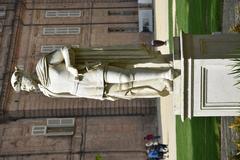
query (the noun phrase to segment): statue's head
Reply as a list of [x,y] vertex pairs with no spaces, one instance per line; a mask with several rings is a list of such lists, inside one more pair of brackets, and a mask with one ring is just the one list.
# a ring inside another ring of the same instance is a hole
[[24,71],[19,69],[20,68],[15,67],[15,70],[13,74],[12,75],[11,80],[11,84],[13,88],[16,92],[20,92],[21,90],[29,92],[32,91],[36,90],[38,88],[37,85],[37,84],[33,79],[30,74],[24,73]]

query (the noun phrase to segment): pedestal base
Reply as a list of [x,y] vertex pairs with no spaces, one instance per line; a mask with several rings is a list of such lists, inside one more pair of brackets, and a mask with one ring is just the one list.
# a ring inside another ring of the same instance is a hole
[[231,71],[232,58],[240,57],[240,53],[233,55],[233,51],[239,50],[240,42],[240,34],[229,34],[207,35],[193,35],[181,33],[180,37],[176,37],[174,40],[175,47],[174,48],[174,68],[181,70],[181,76],[180,76],[174,80],[174,106],[175,114],[181,115],[183,121],[186,117],[190,118],[193,116],[236,116],[240,115],[240,91],[234,84],[237,80],[233,78],[233,75],[230,75]]

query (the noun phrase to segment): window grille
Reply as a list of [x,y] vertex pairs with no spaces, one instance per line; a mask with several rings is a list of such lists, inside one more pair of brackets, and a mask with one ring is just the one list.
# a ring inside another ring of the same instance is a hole
[[108,32],[138,32],[138,27],[109,27],[108,30]]
[[55,34],[68,34],[68,29],[70,28],[55,28]]
[[[41,53],[49,53],[53,51],[57,50],[63,47],[63,46],[67,46],[65,45],[42,45],[41,48]],[[70,45],[75,48],[79,48],[79,45]]]
[[110,16],[115,16],[119,15],[120,16],[126,16],[137,15],[138,13],[138,11],[130,10],[126,10],[124,11],[120,10],[122,11],[110,10],[108,12],[109,17]]
[[0,17],[4,17],[6,14],[6,6],[0,6]]
[[83,14],[82,13],[80,10],[50,10],[45,12],[45,17],[49,18],[56,17],[79,17]]
[[47,119],[47,126],[60,126],[61,124],[61,119],[59,118],[55,119]]
[[55,28],[44,28],[43,30],[43,34],[46,35],[54,35],[55,33]]
[[58,35],[73,34],[80,34],[80,27],[63,27],[59,28],[43,28],[43,34],[46,35]]
[[47,125],[40,125],[32,126],[32,135],[36,136],[40,135],[49,136],[70,136],[74,134],[75,118],[50,118],[52,119],[47,119]]
[[41,46],[41,53],[48,53],[61,48],[63,45],[45,45]]
[[45,17],[57,17],[57,11],[46,11],[45,13]]
[[47,126],[50,127],[74,127],[75,121],[75,119],[73,118],[50,118],[52,119],[47,119]]
[[67,14],[70,14],[67,16],[72,17],[78,17],[82,16],[82,12],[78,10],[79,11],[75,10],[73,10]]
[[42,125],[38,125],[40,126],[32,126],[32,135],[36,136],[39,135],[45,135],[46,133],[47,127]]

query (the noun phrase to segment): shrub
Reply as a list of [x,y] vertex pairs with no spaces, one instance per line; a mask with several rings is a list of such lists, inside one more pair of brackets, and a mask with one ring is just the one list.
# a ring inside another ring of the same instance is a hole
[[[240,117],[235,117],[233,122],[229,125],[229,128],[233,129],[238,133],[236,134],[240,134]],[[236,154],[230,157],[230,160],[240,160],[240,139],[239,139],[233,143],[235,144],[237,149],[236,150]]]
[[237,24],[233,26],[230,27],[229,31],[231,32],[235,32],[240,33],[240,23],[238,24]]
[[[238,86],[240,85],[240,58],[235,58],[231,61],[234,63],[230,66],[232,66],[232,72],[230,74],[234,75],[235,80],[236,78],[236,83],[233,85]],[[237,55],[240,55],[240,50],[236,50],[236,53],[233,54]]]
[[229,128],[234,129],[238,132],[240,132],[240,117],[235,117],[234,121],[229,125]]
[[102,156],[99,154],[97,154],[95,158],[95,160],[103,160]]

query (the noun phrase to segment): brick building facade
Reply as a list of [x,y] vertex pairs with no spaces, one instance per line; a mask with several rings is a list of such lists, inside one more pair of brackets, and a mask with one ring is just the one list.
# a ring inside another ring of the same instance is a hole
[[[98,152],[106,159],[143,159],[145,155],[144,151],[143,138],[144,134],[156,131],[156,127],[154,114],[156,110],[156,99],[119,100],[114,102],[85,99],[64,99],[48,98],[39,93],[15,93],[10,85],[10,77],[15,65],[28,71],[33,72],[35,69],[35,64],[41,56],[64,45],[74,45],[78,47],[97,47],[117,45],[124,45],[145,43],[150,40],[152,36],[152,32],[138,32],[138,15],[139,5],[136,0],[19,0],[0,0],[0,35],[0,53],[1,57],[0,62],[1,107],[0,109],[1,117],[0,132],[1,136],[0,141],[0,157],[4,159],[62,159],[66,160],[73,159],[93,159]],[[74,136],[58,136],[52,137],[46,136],[32,136],[32,126],[46,123],[47,118],[55,118],[58,117],[75,117]],[[131,56],[132,59],[140,57]]]

